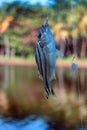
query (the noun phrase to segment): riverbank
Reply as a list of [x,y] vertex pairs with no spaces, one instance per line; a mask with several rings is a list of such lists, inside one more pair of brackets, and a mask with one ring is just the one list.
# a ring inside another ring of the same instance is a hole
[[[25,66],[36,66],[35,58],[34,57],[26,58],[27,59],[23,58],[15,57],[8,58],[4,57],[0,57],[0,65],[10,65]],[[56,66],[63,67],[70,67],[71,66],[72,58],[70,57],[66,58],[62,58],[64,59],[59,58],[57,59]],[[87,59],[78,59],[77,62],[80,68],[87,68]]]

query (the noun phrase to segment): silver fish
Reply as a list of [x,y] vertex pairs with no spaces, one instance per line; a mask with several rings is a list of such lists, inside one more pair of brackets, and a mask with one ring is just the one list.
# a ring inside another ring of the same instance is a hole
[[54,38],[50,30],[50,27],[48,23],[46,22],[45,22],[40,29],[38,33],[38,43],[36,45],[35,57],[38,68],[39,74],[41,76],[39,76],[42,80],[43,78],[44,85],[46,92],[46,96],[47,98],[51,95],[53,94],[54,96],[54,92],[52,88],[52,79],[53,81],[56,77],[55,72],[56,58],[59,56],[63,56],[63,53],[61,51],[57,50],[55,45]]
[[72,59],[72,63],[70,69],[70,73],[71,77],[74,73],[74,71],[75,73],[77,69],[78,71],[78,67],[79,67],[75,60],[77,59],[77,55],[73,55]]
[[72,62],[70,70],[70,75],[74,75],[73,74],[77,69],[78,71],[78,64],[77,64],[73,62]]

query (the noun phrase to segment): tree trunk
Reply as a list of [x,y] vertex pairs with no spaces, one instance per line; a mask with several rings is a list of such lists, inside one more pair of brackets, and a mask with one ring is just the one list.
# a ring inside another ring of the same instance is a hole
[[86,55],[86,45],[87,47],[86,42],[86,38],[83,38],[81,51],[81,57],[85,57]]
[[10,51],[9,42],[9,38],[8,34],[5,34],[4,37],[5,50],[5,56],[8,57],[10,56]]
[[3,85],[3,89],[5,92],[8,88],[9,84],[9,66],[7,65],[5,65],[4,70],[4,80]]

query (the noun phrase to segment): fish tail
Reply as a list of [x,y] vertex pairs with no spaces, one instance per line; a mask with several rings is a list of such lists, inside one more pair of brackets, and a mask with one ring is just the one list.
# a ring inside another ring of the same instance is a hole
[[50,95],[50,90],[47,88],[45,88],[46,92],[46,96],[47,100]]
[[54,91],[52,87],[52,94],[56,99],[57,97],[57,96]]

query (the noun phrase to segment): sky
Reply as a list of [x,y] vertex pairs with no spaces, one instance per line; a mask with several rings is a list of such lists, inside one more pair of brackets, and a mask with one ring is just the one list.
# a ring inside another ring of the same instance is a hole
[[0,0],[0,7],[3,3],[7,2],[5,3],[9,3],[15,1],[19,1],[26,2],[24,1],[29,2],[32,4],[41,3],[39,4],[45,5],[46,5],[46,4],[48,0]]

